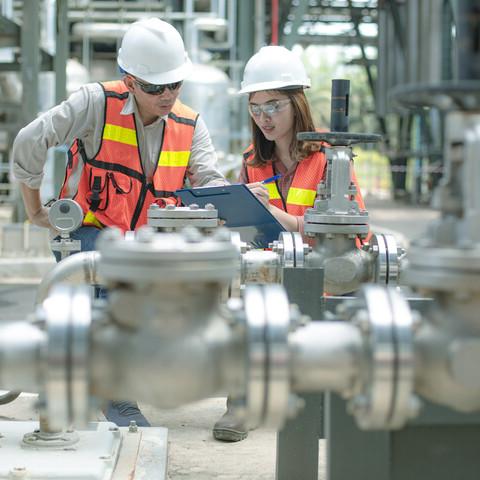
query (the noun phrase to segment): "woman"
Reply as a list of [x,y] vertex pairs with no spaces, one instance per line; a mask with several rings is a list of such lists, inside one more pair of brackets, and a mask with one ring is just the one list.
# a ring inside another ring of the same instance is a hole
[[[303,217],[305,210],[313,206],[317,193],[317,186],[326,174],[326,160],[321,145],[311,142],[300,142],[296,138],[298,132],[316,132],[308,102],[303,89],[310,87],[310,81],[299,58],[286,48],[279,46],[262,47],[247,63],[240,93],[249,95],[248,109],[251,117],[252,137],[253,143],[244,151],[244,160],[239,178],[239,182],[248,184],[253,193],[265,204],[280,223],[289,231],[299,231],[303,233]],[[361,209],[365,209],[364,202],[359,192],[356,199]],[[357,183],[354,174],[351,179]]]
[[[239,178],[239,183],[246,183],[253,192],[288,231],[299,231],[303,233],[303,215],[306,209],[313,206],[317,195],[317,186],[326,174],[326,158],[319,143],[297,141],[296,137],[298,132],[316,131],[308,102],[303,89],[310,87],[310,81],[299,58],[284,47],[276,46],[262,47],[247,63],[240,93],[249,94],[249,102],[248,107],[251,118],[253,143],[244,151],[244,159]],[[215,425],[213,431],[214,437],[219,440],[233,442],[240,441],[247,437],[248,431],[242,423],[235,415],[235,400],[229,397],[227,401],[227,411]],[[359,192],[356,199],[361,209],[365,208]]]

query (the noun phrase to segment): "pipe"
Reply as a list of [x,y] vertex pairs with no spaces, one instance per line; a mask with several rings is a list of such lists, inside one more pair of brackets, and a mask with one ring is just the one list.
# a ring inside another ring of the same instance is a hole
[[357,327],[350,323],[340,322],[313,322],[291,333],[288,340],[291,356],[291,368],[292,390],[296,392],[307,392],[334,391],[341,394],[351,392],[356,380],[361,377],[363,354],[363,343],[361,333]]
[[0,371],[0,388],[7,388],[11,390],[20,392],[24,391],[37,392],[43,388],[42,361],[47,342],[46,335],[38,326],[31,323],[23,322],[9,322],[2,325],[0,329],[0,350],[1,354]]
[[454,4],[455,16],[457,52],[457,75],[459,80],[478,80],[480,77],[480,53],[478,44],[480,28],[479,24],[480,12],[480,7],[477,0],[457,0]]
[[279,21],[279,4],[278,0],[272,0],[271,5],[271,30],[272,28],[271,36],[271,44],[274,45],[278,45],[279,35],[278,25]]
[[67,257],[60,262],[49,272],[43,278],[38,288],[35,304],[38,305],[42,303],[48,295],[53,286],[62,282],[73,282],[86,283],[92,285],[100,283],[97,277],[97,265],[102,255],[97,251],[88,251],[74,254]]
[[264,45],[266,40],[265,29],[265,2],[262,0],[257,0],[255,3],[255,13],[254,17],[255,21],[254,27],[255,37],[255,51],[257,51]]

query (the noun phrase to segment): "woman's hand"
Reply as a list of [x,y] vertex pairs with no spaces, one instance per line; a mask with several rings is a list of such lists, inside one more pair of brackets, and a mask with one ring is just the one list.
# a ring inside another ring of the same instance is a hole
[[269,197],[269,192],[267,188],[260,182],[256,182],[254,183],[250,183],[246,185],[251,191],[261,202],[265,207],[269,209],[270,208]]

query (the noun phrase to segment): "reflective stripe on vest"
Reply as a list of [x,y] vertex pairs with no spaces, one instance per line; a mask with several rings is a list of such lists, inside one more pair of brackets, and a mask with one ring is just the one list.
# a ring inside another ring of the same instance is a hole
[[271,183],[264,184],[264,185],[267,189],[269,193],[269,199],[272,200],[276,200],[281,198],[281,197],[276,184],[275,182],[271,182]]
[[[317,186],[322,179],[325,170],[326,162],[325,155],[321,152],[315,152],[302,160],[298,165],[289,189],[286,199],[282,199],[276,183],[265,184],[269,192],[270,203],[275,206],[293,215],[303,215],[306,209],[313,206],[317,195]],[[271,162],[259,167],[252,167],[247,165],[247,174],[249,182],[259,182],[274,175],[275,173]],[[244,161],[248,162],[253,159],[253,150],[251,146],[245,150],[244,157]]]
[[90,210],[85,214],[83,222],[84,225],[91,225],[96,227],[100,229],[104,228],[104,226],[96,217]]
[[136,131],[133,129],[123,127],[111,124],[105,124],[103,136],[103,139],[125,144],[137,147],[138,146],[137,142]]
[[191,153],[190,151],[167,151],[169,152],[162,151],[159,158],[158,165],[164,167],[184,167],[188,166],[189,161]]
[[[128,97],[128,91],[121,80],[102,84],[105,95],[105,123],[98,152],[91,158],[87,158],[85,153],[80,157],[80,140],[75,141],[70,151],[71,160],[67,165],[65,181],[61,191],[61,197],[67,194],[80,204],[84,212],[84,224],[101,228],[105,226],[116,226],[125,231],[134,229],[146,223],[148,206],[158,198],[170,197],[176,189],[182,188],[188,165],[197,116],[195,112],[177,100],[168,116],[164,125],[162,149],[158,154],[157,166],[152,178],[146,178],[141,162],[134,114],[121,114]],[[78,165],[81,160],[83,165],[75,191],[68,190],[69,180],[75,170],[72,165]]]
[[316,190],[297,188],[291,187],[288,191],[287,204],[305,206],[309,207],[313,205],[317,194]]

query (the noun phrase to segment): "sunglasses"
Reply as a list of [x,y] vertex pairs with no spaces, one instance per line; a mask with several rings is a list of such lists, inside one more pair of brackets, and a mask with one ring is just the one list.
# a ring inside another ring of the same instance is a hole
[[256,117],[260,116],[262,112],[267,115],[271,116],[281,111],[290,103],[291,99],[285,99],[281,100],[276,100],[262,104],[249,104],[248,109],[251,115]]
[[152,95],[162,95],[167,88],[171,91],[175,91],[181,86],[183,82],[181,81],[173,83],[161,85],[157,85],[148,83],[144,83],[135,78],[135,82],[140,88],[143,92]]

